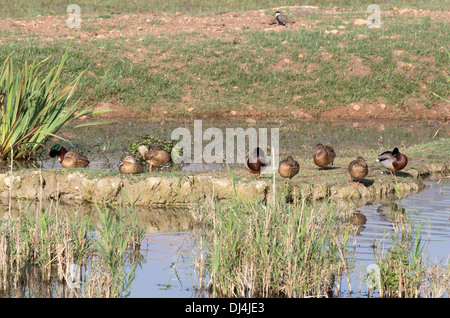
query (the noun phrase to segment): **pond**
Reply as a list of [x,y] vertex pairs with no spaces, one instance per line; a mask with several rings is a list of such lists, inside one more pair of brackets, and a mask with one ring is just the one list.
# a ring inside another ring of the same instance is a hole
[[[207,294],[198,294],[194,288],[195,280],[194,262],[199,253],[199,235],[194,231],[175,231],[172,232],[148,233],[143,243],[142,251],[147,261],[137,270],[135,279],[132,284],[130,297],[162,297],[167,298],[190,297],[207,297]],[[438,182],[427,182],[427,188],[421,192],[402,199],[401,204],[409,213],[415,224],[422,222],[421,232],[422,240],[425,244],[425,257],[434,263],[447,263],[450,256],[450,180]],[[384,253],[391,245],[390,235],[393,231],[393,226],[389,219],[389,211],[386,204],[365,205],[357,209],[364,220],[360,226],[353,245],[348,247],[350,251],[354,253],[357,261],[356,272],[361,274],[351,275],[351,293],[344,278],[339,294],[335,297],[367,297],[367,289],[362,278],[367,267],[375,262],[375,253]],[[378,297],[377,293],[371,293],[369,297]]]
[[[210,127],[217,127],[223,131],[228,127],[279,127],[280,147],[280,155],[295,154],[298,158],[308,160],[311,146],[318,142],[334,145],[338,156],[360,149],[365,153],[375,157],[380,148],[392,149],[396,146],[403,148],[432,141],[438,138],[448,138],[448,126],[438,122],[396,122],[367,120],[349,121],[337,121],[273,122],[259,122],[255,125],[249,125],[244,122],[203,122],[203,129]],[[168,213],[162,209],[149,209],[140,215],[148,230],[141,248],[144,260],[137,270],[135,279],[132,284],[130,297],[149,298],[208,297],[208,295],[197,293],[195,287],[195,261],[201,252],[199,245],[200,234],[192,228],[192,220],[179,210]],[[182,123],[148,123],[142,120],[130,118],[126,120],[114,119],[111,124],[96,127],[66,128],[60,135],[71,142],[60,142],[87,155],[91,161],[90,169],[118,169],[120,155],[127,150],[130,143],[135,142],[148,135],[155,135],[164,140],[170,140],[171,132],[179,126],[193,130],[193,123],[189,121]],[[430,260],[438,259],[447,262],[450,254],[450,183],[446,178],[439,181],[429,181],[425,190],[402,199],[402,206],[408,210],[415,222],[422,221],[422,234],[424,242],[430,242],[425,251]],[[389,249],[390,243],[389,233],[394,229],[386,214],[386,206],[379,204],[362,206],[356,210],[362,221],[353,245],[349,247],[356,256],[362,277],[367,266],[374,263],[374,253]],[[367,297],[366,288],[361,282],[361,277],[352,277],[351,289],[343,282],[337,297]],[[210,174],[211,170],[227,172],[225,165],[212,165],[199,164],[182,166],[180,170]],[[45,152],[38,155],[34,166],[40,166],[44,169],[59,168],[59,163],[52,159]],[[57,140],[53,140],[48,143],[49,148]],[[8,166],[3,166],[0,170],[7,170]],[[377,297],[376,293],[372,293],[369,297]]]

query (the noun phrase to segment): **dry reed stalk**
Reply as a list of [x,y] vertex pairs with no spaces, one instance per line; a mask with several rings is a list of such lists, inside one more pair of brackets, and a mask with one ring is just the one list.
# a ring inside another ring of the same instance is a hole
[[14,160],[13,159],[14,155],[14,151],[12,147],[11,149],[11,164],[10,171],[9,190],[9,209],[8,207],[9,215],[9,222],[11,222],[12,218],[11,212],[12,208],[12,194],[13,176],[13,164]]

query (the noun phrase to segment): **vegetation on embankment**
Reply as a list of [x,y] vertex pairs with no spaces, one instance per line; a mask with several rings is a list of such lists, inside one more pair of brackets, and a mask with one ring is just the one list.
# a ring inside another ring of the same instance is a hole
[[[422,178],[434,175],[445,176],[450,171],[450,163],[419,158],[412,160],[411,165],[399,172],[394,179],[385,171],[379,167],[372,167],[370,173],[359,185],[350,180],[345,167],[332,168],[326,170],[304,169],[289,183],[276,174],[274,182],[273,176],[263,175],[262,181],[244,176],[243,169],[236,170],[236,174],[220,171],[214,172],[214,177],[207,171],[196,173],[181,171],[174,172],[146,173],[138,175],[123,175],[116,170],[94,169],[75,169],[23,170],[13,171],[12,178],[9,172],[0,175],[0,197],[6,200],[10,197],[32,199],[60,199],[64,201],[79,200],[90,202],[116,202],[127,199],[136,202],[136,206],[143,205],[149,206],[198,204],[210,199],[219,201],[237,197],[245,200],[265,202],[273,200],[274,189],[283,193],[289,198],[325,199],[329,198],[351,202],[356,206],[393,199],[399,194],[403,196],[418,192],[425,187]],[[423,146],[416,147],[420,153]],[[442,145],[444,141],[435,145]]]
[[[130,13],[139,11],[172,12],[170,13],[180,12],[196,14],[201,13],[212,13],[225,10],[236,11],[261,9],[261,7],[293,6],[298,5],[298,1],[294,0],[286,0],[282,1],[272,0],[218,0],[210,1],[206,0],[172,1],[146,0],[136,0],[131,2],[122,0],[102,1],[78,0],[76,3],[82,8],[84,13],[110,15],[122,13]],[[57,15],[65,13],[67,6],[67,2],[60,0],[52,1],[51,6],[45,1],[39,0],[31,3],[25,0],[17,0],[14,6],[5,6],[0,13],[0,17],[29,17],[39,15]],[[394,4],[389,0],[381,0],[376,2],[382,7],[390,9],[395,5],[397,8],[420,8],[438,10],[446,8],[444,2],[440,0],[430,0],[425,2],[420,0],[397,0]],[[307,5],[318,6],[328,8],[338,7],[360,9],[366,9],[368,1],[360,0],[304,0],[301,5]]]
[[[82,70],[86,70],[74,98],[80,97],[83,105],[96,105],[102,109],[113,109],[119,114],[125,111],[137,113],[150,119],[214,117],[264,116],[292,118],[308,118],[321,115],[328,117],[417,118],[447,119],[449,115],[443,100],[435,96],[448,97],[449,54],[443,44],[449,42],[447,12],[393,10],[392,4],[386,3],[386,11],[382,11],[382,26],[376,29],[354,23],[358,20],[365,20],[369,14],[364,11],[323,9],[301,12],[292,7],[284,9],[288,15],[299,22],[292,28],[284,28],[273,25],[273,13],[270,4],[257,11],[204,15],[141,12],[132,14],[117,14],[83,13],[81,28],[68,29],[65,16],[38,17],[31,20],[2,20],[0,55],[1,60],[12,52],[22,52],[27,58],[40,60],[49,56],[61,56],[70,38],[73,43],[62,78],[65,83],[77,77]],[[329,6],[340,6],[337,2],[326,1]]]

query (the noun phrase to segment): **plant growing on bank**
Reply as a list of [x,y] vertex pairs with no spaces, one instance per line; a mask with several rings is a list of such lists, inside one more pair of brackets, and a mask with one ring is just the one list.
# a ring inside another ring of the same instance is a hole
[[[69,211],[63,211],[57,206],[50,204],[46,209],[36,208],[36,212],[31,211],[31,203],[25,211],[20,211],[18,220],[8,220],[0,223],[0,293],[3,297],[20,296],[54,297],[55,289],[67,286],[64,294],[57,297],[127,297],[139,260],[138,250],[143,238],[144,229],[137,224],[136,213],[123,205],[98,207],[99,218],[78,215]],[[77,269],[73,274],[72,269]]]
[[[92,111],[93,106],[80,110],[78,106],[78,101],[72,102],[70,100],[83,73],[79,74],[75,79],[63,87],[60,83],[60,75],[68,54],[69,46],[58,65],[54,67],[46,74],[42,74],[40,68],[49,58],[37,63],[33,61],[30,65],[25,58],[16,71],[11,56],[5,59],[0,69],[0,102],[1,116],[0,139],[0,158],[5,159],[13,150],[14,158],[33,158],[36,151],[43,146],[48,137],[54,136],[59,130],[75,120],[83,116],[99,113],[99,111]],[[90,123],[90,125],[99,123]]]
[[209,237],[209,257],[206,264],[211,279],[207,287],[213,295],[232,297],[280,297],[327,297],[331,294],[343,275],[347,275],[350,266],[347,257],[346,245],[352,229],[341,222],[333,206],[328,203],[308,206],[305,201],[289,203],[283,197],[278,199],[272,204],[263,205],[258,202],[244,202],[236,199],[227,204],[216,203],[210,206],[208,213],[211,217],[210,224],[212,228]]
[[427,262],[424,256],[424,251],[425,245],[422,241],[421,231],[423,223],[415,224],[408,214],[408,210],[402,207],[401,198],[396,178],[394,178],[395,183],[390,181],[393,185],[398,197],[398,202],[391,205],[390,216],[394,231],[390,235],[392,241],[392,245],[387,252],[376,257],[376,265],[379,270],[379,281],[374,285],[379,291],[381,297],[398,298],[441,297],[450,290],[450,282],[447,275],[450,269],[449,264],[447,259],[446,267],[441,267],[436,264],[431,264]]
[[420,225],[416,228],[415,236],[412,230],[412,224],[408,221],[406,226],[404,223],[402,226],[394,225],[395,232],[391,235],[392,241],[392,246],[385,255],[379,257],[376,263],[380,269],[380,297],[416,298],[420,296],[420,286],[424,279],[427,266],[423,258],[423,246],[420,235]]

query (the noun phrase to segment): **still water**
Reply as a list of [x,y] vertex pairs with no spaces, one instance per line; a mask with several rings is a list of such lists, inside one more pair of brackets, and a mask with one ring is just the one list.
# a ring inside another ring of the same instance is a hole
[[[199,252],[198,247],[198,238],[196,233],[188,231],[178,232],[152,233],[147,235],[143,243],[142,251],[147,261],[137,270],[135,279],[132,284],[130,297],[163,297],[167,298],[188,297],[207,297],[207,295],[198,295],[193,287],[195,284],[194,261]],[[416,225],[422,222],[421,231],[422,241],[425,245],[424,251],[426,260],[435,263],[447,263],[450,256],[450,181],[433,182],[427,182],[427,188],[423,191],[405,198],[400,203],[414,221]],[[393,226],[389,219],[389,211],[385,205],[380,204],[376,205],[367,205],[357,209],[363,222],[359,225],[358,233],[354,240],[355,244],[349,247],[350,251],[355,254],[357,262],[356,267],[356,274],[351,276],[351,296],[348,287],[344,282],[340,288],[339,297],[367,297],[363,275],[367,266],[375,262],[375,253],[385,253],[390,246],[390,234],[393,230]],[[376,293],[369,296],[376,297]]]
[[[318,141],[335,146],[343,154],[358,148],[377,150],[382,149],[392,149],[395,145],[402,148],[433,141],[437,138],[448,138],[449,127],[440,123],[371,121],[364,122],[360,120],[356,122],[340,121],[327,121],[259,123],[254,127],[278,127],[280,131],[280,154],[293,153],[301,157],[309,155],[308,149]],[[199,234],[187,226],[167,229],[153,222],[140,249],[145,260],[137,270],[135,279],[132,284],[130,297],[143,298],[208,297],[197,293],[194,288],[195,282],[194,262],[199,253]],[[170,140],[171,132],[178,127],[186,127],[192,131],[192,123],[151,123],[130,119],[126,122],[114,120],[111,124],[95,127],[68,128],[59,133],[70,143],[54,140],[50,141],[48,147],[57,142],[88,155],[91,169],[118,169],[120,155],[129,149],[129,145],[148,135],[155,135],[164,140]],[[430,261],[446,261],[450,254],[450,182],[448,178],[440,182],[429,182],[426,190],[403,199],[402,203],[416,223],[422,222],[422,241],[428,243],[425,251]],[[387,207],[382,205],[368,205],[358,209],[358,215],[363,221],[359,226],[359,232],[349,248],[355,255],[362,273],[366,267],[374,262],[374,253],[379,253],[389,248],[390,240],[389,233],[393,232],[393,224],[389,221]],[[361,283],[361,276],[352,277],[351,289],[352,293],[346,293],[349,289],[344,283],[340,290],[340,297],[365,297],[366,288]],[[48,152],[43,151],[36,159],[37,165],[45,169],[59,168],[59,163],[48,157]],[[217,127],[222,130],[228,127],[243,127],[241,122],[231,123],[204,122],[204,128]],[[158,216],[158,222],[166,218],[179,219],[174,215],[160,212]],[[205,165],[198,166],[185,166],[183,170],[196,171],[205,169]],[[207,166],[213,170],[226,170],[223,166]]]

